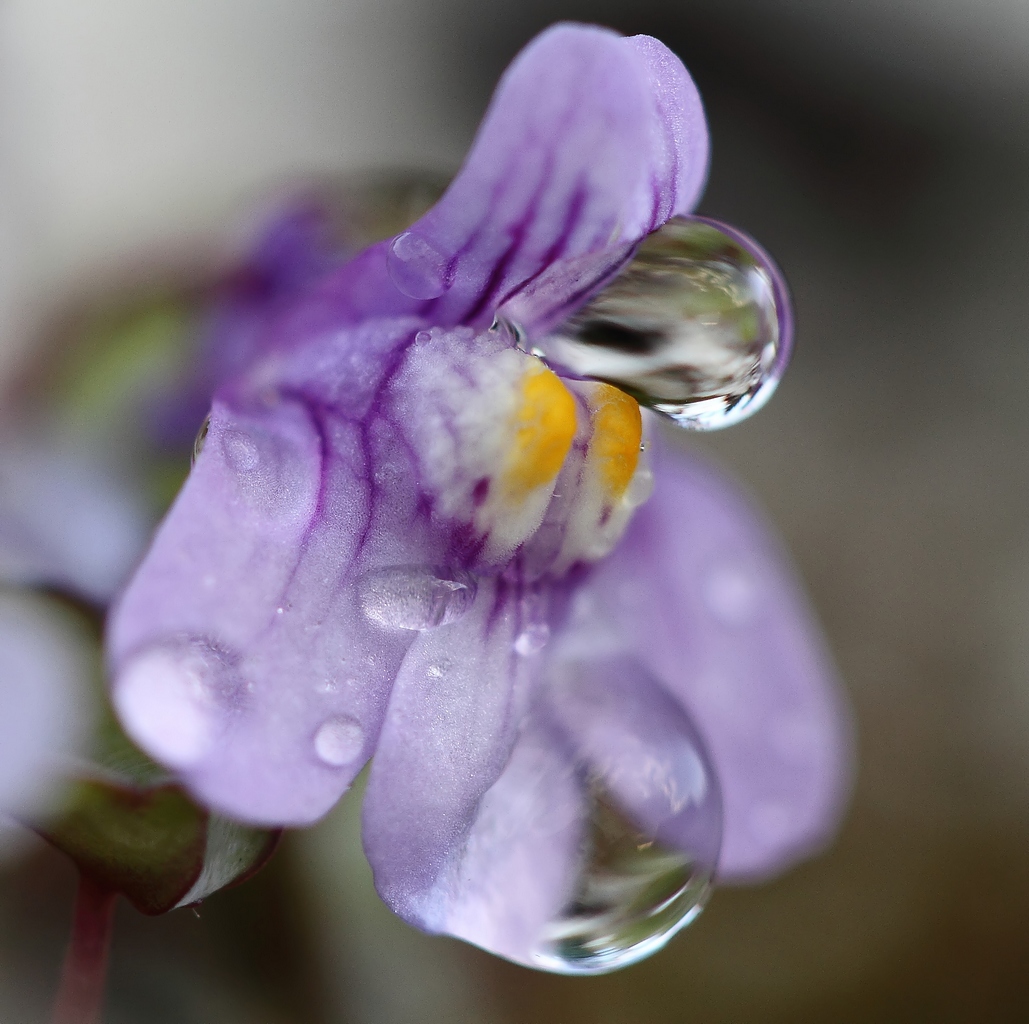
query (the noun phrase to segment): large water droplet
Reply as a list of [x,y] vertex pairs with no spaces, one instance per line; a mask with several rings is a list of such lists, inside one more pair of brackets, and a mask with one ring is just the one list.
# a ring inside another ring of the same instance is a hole
[[314,738],[314,747],[317,757],[326,764],[333,767],[341,767],[351,763],[358,757],[364,747],[364,731],[360,723],[347,716],[340,716],[328,720],[319,727]]
[[389,247],[387,261],[388,270],[394,283],[401,292],[412,298],[426,300],[436,298],[443,294],[449,286],[446,279],[447,259],[431,242],[415,231],[407,231],[395,236]]
[[359,595],[361,606],[366,616],[380,625],[395,629],[426,630],[449,624],[464,615],[474,600],[477,588],[475,578],[464,571],[405,566],[395,566],[368,573],[359,582]]
[[729,226],[700,217],[676,217],[643,241],[635,257],[617,278],[553,334],[535,344],[549,364],[577,376],[611,383],[686,429],[709,430],[727,427],[751,415],[771,396],[788,362],[792,341],[792,315],[784,279],[768,255],[748,236]]
[[544,928],[533,958],[543,968],[566,974],[602,973],[630,965],[654,953],[699,914],[709,896],[721,842],[721,799],[717,780],[701,740],[685,712],[637,662],[618,656],[560,667],[551,697],[555,720],[574,751],[583,776],[588,806],[588,822],[574,892],[557,917]]
[[162,762],[178,768],[189,767],[205,757],[217,736],[223,717],[239,700],[244,687],[228,656],[203,640],[185,638],[146,649],[129,660],[118,674],[113,696],[122,721],[131,737]]

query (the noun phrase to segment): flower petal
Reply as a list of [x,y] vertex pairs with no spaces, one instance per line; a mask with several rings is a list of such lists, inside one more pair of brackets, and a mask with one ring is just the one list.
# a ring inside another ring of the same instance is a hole
[[371,771],[363,809],[365,848],[380,896],[399,916],[428,931],[445,931],[448,909],[453,896],[450,867],[460,857],[482,796],[499,778],[512,750],[526,674],[526,660],[515,654],[514,643],[519,621],[518,608],[506,585],[484,579],[471,610],[455,623],[421,634],[409,650],[395,682]]
[[86,449],[53,442],[7,438],[0,452],[0,579],[19,584],[61,586],[101,605],[110,599],[124,581],[146,543],[147,518],[143,505],[111,468]]
[[483,798],[474,822],[464,840],[460,856],[452,858],[444,881],[439,884],[447,896],[439,930],[526,966],[540,967],[537,955],[546,926],[556,919],[573,894],[585,834],[587,806],[577,765],[552,727],[534,718],[523,728],[504,772]]
[[769,875],[818,850],[833,833],[848,793],[851,774],[850,719],[823,639],[779,547],[745,497],[706,465],[661,448],[656,453],[654,497],[638,513],[613,557],[597,569],[589,589],[608,608],[644,659],[690,712],[706,738],[723,789],[724,834],[719,869],[721,878],[744,880]]
[[548,315],[551,305],[583,300],[586,292],[627,258],[632,246],[674,214],[692,209],[707,173],[708,137],[698,94],[682,64],[661,43],[647,37],[624,38],[599,27],[563,24],[542,33],[521,53],[502,78],[465,165],[439,203],[406,233],[371,250],[344,270],[335,284],[337,299],[345,295],[352,317],[416,311],[434,324],[489,324],[497,307],[555,265],[563,268],[549,286],[538,291],[534,302],[519,305],[527,328]]
[[415,632],[370,618],[362,603],[362,580],[384,566],[423,565],[435,549],[420,517],[417,477],[388,422],[348,420],[328,407],[277,399],[270,408],[242,410],[223,400],[215,403],[204,447],[184,488],[112,618],[108,644],[115,676],[113,697],[128,733],[158,760],[174,768],[200,799],[230,816],[255,823],[305,824],[322,815],[343,793],[375,744],[389,687]]

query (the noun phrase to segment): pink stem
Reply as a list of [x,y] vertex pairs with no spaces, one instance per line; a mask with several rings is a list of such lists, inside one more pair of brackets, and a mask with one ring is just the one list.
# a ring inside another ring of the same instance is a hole
[[79,877],[71,939],[64,962],[52,1020],[53,1024],[100,1024],[113,922],[113,916],[117,893],[82,872]]

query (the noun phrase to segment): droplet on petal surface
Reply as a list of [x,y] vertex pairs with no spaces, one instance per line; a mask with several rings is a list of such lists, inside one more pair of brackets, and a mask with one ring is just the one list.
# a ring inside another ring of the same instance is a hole
[[564,974],[603,973],[630,965],[654,953],[699,914],[709,895],[721,843],[721,797],[716,775],[699,736],[685,712],[641,666],[630,658],[615,655],[602,660],[570,662],[559,668],[552,700],[555,723],[575,750],[587,803],[587,820],[575,889],[559,915],[544,928],[534,955],[539,966]]
[[375,571],[364,576],[360,581],[359,599],[365,615],[378,624],[393,629],[426,630],[446,625],[459,619],[471,607],[477,588],[474,577],[464,571],[435,569],[412,566],[394,566]]
[[440,297],[449,288],[446,278],[447,258],[430,242],[417,232],[407,231],[396,236],[392,241],[388,250],[387,263],[389,274],[397,288],[404,294],[412,298],[426,300]]
[[792,341],[792,315],[784,279],[770,258],[756,242],[734,228],[700,217],[675,217],[643,241],[634,258],[617,278],[550,336],[536,342],[537,348],[552,367],[576,376],[613,384],[685,429],[710,430],[731,426],[757,411],[772,394],[788,362]]
[[113,698],[128,733],[147,750],[171,766],[185,768],[204,759],[216,737],[221,715],[237,701],[244,687],[223,653],[202,641],[185,639],[179,642],[160,645],[143,651],[131,659],[120,672]]
[[347,716],[340,716],[328,720],[319,727],[314,738],[314,747],[317,757],[328,766],[339,767],[352,763],[360,754],[364,745],[364,731],[360,723]]

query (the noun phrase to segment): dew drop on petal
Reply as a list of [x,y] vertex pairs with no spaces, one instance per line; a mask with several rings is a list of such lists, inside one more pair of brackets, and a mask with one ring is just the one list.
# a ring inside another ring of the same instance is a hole
[[148,649],[133,657],[119,673],[113,696],[121,718],[129,734],[155,757],[173,767],[186,768],[203,759],[216,739],[221,714],[234,703],[243,687],[222,653],[199,641],[185,641]]
[[314,750],[318,758],[328,766],[341,767],[351,763],[360,755],[364,745],[364,730],[358,722],[346,716],[340,716],[329,719],[318,728],[314,738]]
[[563,974],[596,974],[622,968],[653,954],[700,913],[710,894],[721,843],[721,797],[716,775],[698,733],[684,712],[644,670],[617,656],[565,682],[554,706],[558,723],[578,756],[588,808],[581,860],[571,899],[543,931],[533,957],[539,967]]
[[464,571],[412,566],[394,566],[366,574],[359,582],[359,599],[364,614],[379,625],[394,629],[427,630],[446,625],[459,619],[470,607],[476,595],[477,585],[474,577]]
[[792,343],[792,314],[784,279],[768,255],[748,236],[729,226],[700,217],[675,217],[646,239],[623,272],[552,335],[536,343],[546,360],[557,370],[614,384],[685,429],[708,430],[724,428],[747,418],[769,399],[786,367]]
[[700,914],[712,890],[713,864],[700,863],[696,857],[664,844],[628,817],[600,783],[591,786],[591,814],[589,823],[588,850],[573,901],[566,906],[560,918],[548,924],[535,955],[540,967],[564,974],[600,974],[631,965],[655,953]]
[[440,297],[449,288],[446,278],[447,258],[430,242],[415,231],[406,231],[396,236],[390,244],[387,259],[388,271],[396,287],[404,294],[412,298],[426,300]]
[[513,645],[516,653],[524,657],[528,657],[536,654],[543,650],[550,638],[550,626],[544,622],[538,622],[527,625],[517,637]]

